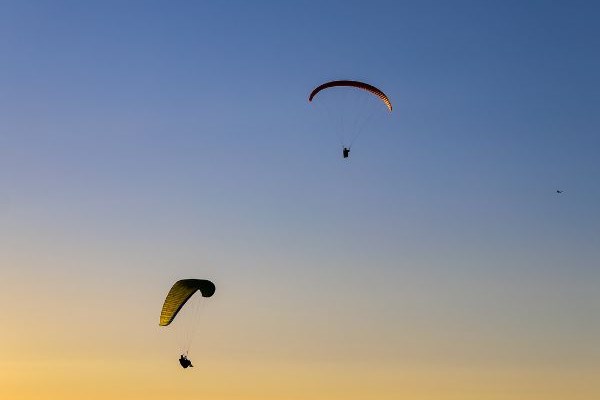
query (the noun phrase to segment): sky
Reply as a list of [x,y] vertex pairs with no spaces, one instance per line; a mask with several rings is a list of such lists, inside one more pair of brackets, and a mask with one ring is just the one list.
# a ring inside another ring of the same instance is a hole
[[[0,331],[0,399],[252,399],[572,400],[600,398],[600,210],[600,112],[600,28],[596,22],[600,6],[594,1],[307,1],[303,2],[245,1],[0,1],[0,301],[3,305],[3,327]],[[369,123],[346,161],[324,115],[306,97],[315,86],[333,79],[363,80],[383,89],[394,105],[394,111]],[[218,288],[206,303],[190,355],[195,368],[182,371],[172,329],[157,326],[162,302],[172,283],[183,278],[211,279]]]

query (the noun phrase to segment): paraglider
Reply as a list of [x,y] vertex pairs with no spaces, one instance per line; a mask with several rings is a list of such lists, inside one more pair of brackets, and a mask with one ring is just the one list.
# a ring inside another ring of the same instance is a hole
[[187,356],[182,354],[180,357],[179,361],[181,365],[184,369],[189,367],[193,367],[191,360],[188,359]]
[[[178,280],[172,287],[165,298],[160,315],[159,326],[168,326],[173,322],[185,305],[189,302],[192,297],[195,297],[196,305],[205,298],[211,297],[215,291],[215,286],[210,280],[192,279]],[[182,352],[178,362],[183,368],[194,367],[188,357],[188,352],[194,335],[195,321],[191,320],[181,326],[183,341],[181,348]],[[187,316],[194,320],[198,313],[199,306],[196,306],[190,310],[192,315]],[[196,292],[200,292],[201,296],[194,296]]]
[[[337,134],[342,146],[342,154],[344,159],[348,158],[352,144],[362,132],[370,120],[380,109],[382,102],[390,113],[393,108],[391,101],[383,91],[376,87],[367,83],[351,80],[337,80],[324,83],[318,86],[309,94],[308,100],[311,104],[315,98],[319,97],[323,108],[326,109],[327,118],[333,120],[334,124],[331,128]],[[338,88],[333,93],[329,91],[333,88]],[[319,94],[326,91],[327,95]],[[369,95],[364,97],[361,92]]]
[[333,81],[327,82],[317,87],[310,93],[309,98],[310,103],[316,95],[323,90],[334,87],[353,87],[364,90],[373,94],[380,98],[384,103],[391,113],[393,107],[390,100],[384,92],[374,86],[363,82],[348,80],[337,80]]

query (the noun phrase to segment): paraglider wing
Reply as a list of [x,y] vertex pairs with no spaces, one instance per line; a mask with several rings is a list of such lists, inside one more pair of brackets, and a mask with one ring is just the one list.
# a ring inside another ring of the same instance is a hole
[[193,296],[196,291],[200,291],[203,297],[211,297],[215,291],[215,286],[211,281],[196,279],[184,279],[176,282],[170,290],[165,299],[161,312],[159,326],[168,326],[174,319],[185,303]]
[[384,92],[377,88],[369,84],[363,82],[348,80],[339,80],[327,82],[319,86],[312,91],[309,96],[309,102],[311,102],[316,95],[321,91],[333,87],[354,87],[365,90],[375,95],[381,99],[386,105],[390,112],[392,111],[392,105],[389,99]]

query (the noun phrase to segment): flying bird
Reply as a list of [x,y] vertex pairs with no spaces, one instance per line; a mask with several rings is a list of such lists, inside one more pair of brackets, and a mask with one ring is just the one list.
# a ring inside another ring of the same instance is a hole
[[556,190],[557,195],[558,194],[562,194],[563,192],[563,190]]

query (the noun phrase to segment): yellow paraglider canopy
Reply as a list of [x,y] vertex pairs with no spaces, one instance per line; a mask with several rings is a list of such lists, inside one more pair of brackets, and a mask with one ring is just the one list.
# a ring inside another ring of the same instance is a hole
[[196,291],[200,291],[203,297],[211,297],[215,291],[215,286],[210,280],[190,279],[184,279],[176,282],[172,287],[166,297],[161,312],[159,326],[166,326],[170,324],[187,301],[193,296]]

